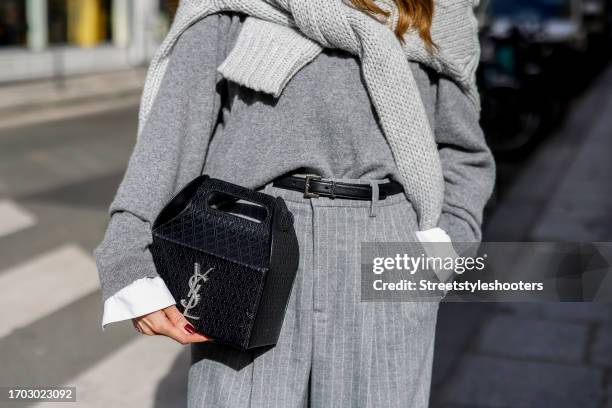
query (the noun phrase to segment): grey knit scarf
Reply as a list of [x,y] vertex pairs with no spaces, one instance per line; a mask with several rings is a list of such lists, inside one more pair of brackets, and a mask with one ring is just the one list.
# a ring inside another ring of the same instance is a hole
[[392,151],[408,198],[416,209],[421,231],[436,227],[441,212],[444,195],[444,181],[437,147],[409,62],[417,61],[456,81],[470,99],[478,106],[478,96],[474,80],[479,54],[476,20],[472,11],[477,0],[437,0],[432,32],[438,50],[431,54],[416,32],[407,32],[403,45],[386,25],[341,0],[183,0],[169,34],[161,46],[150,67],[141,104],[140,130],[146,121],[176,41],[185,29],[203,17],[220,11],[234,11],[248,15],[234,48],[219,68],[220,73],[228,79],[253,89],[279,96],[293,75],[312,60],[325,48],[342,49],[356,56],[361,60],[362,71],[371,100],[376,110],[384,133]]

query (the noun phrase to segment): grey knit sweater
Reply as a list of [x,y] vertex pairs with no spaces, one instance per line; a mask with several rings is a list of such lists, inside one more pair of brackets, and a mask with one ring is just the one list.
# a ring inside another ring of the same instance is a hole
[[[325,49],[340,49],[359,57],[362,75],[381,127],[390,146],[405,193],[415,208],[420,231],[424,232],[435,227],[440,219],[444,198],[444,180],[439,154],[416,81],[408,61],[420,62],[455,80],[474,103],[478,102],[474,75],[480,51],[477,34],[477,22],[472,9],[479,0],[436,0],[431,30],[432,36],[437,46],[435,52],[428,52],[426,45],[416,30],[409,30],[403,37],[404,42],[400,43],[392,31],[375,18],[356,8],[351,0],[183,0],[170,31],[151,65],[142,100],[140,118],[141,128],[147,121],[151,106],[155,100],[161,79],[173,56],[172,48],[186,28],[205,16],[224,11],[244,13],[248,16],[234,48],[218,69],[225,77],[250,88],[278,96],[291,78]],[[381,6],[390,7],[397,16],[397,6],[394,0],[375,0]]]
[[[245,18],[232,13],[210,15],[193,25],[181,36],[173,50],[173,56],[161,82],[157,96],[133,152],[125,177],[109,210],[111,217],[104,239],[94,252],[100,274],[104,300],[137,279],[157,276],[148,247],[151,242],[151,223],[167,200],[187,182],[202,172],[252,188],[261,187],[279,175],[302,167],[327,177],[361,179],[398,177],[398,170],[365,86],[358,59],[344,51],[325,50],[292,77],[278,98],[239,85],[226,79],[217,72],[217,68],[233,48]],[[494,181],[494,163],[479,126],[477,108],[456,83],[417,63],[411,63],[412,68],[439,150],[445,183],[443,212],[439,224],[455,242],[479,240],[483,208],[491,192]]]

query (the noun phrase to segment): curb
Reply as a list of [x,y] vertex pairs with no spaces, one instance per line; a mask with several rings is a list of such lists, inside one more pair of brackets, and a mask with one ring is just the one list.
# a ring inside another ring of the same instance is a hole
[[147,71],[141,68],[133,70],[67,78],[60,83],[52,80],[12,85],[0,88],[3,95],[3,100],[0,104],[0,129],[72,117],[84,114],[90,114],[106,110],[138,105]]

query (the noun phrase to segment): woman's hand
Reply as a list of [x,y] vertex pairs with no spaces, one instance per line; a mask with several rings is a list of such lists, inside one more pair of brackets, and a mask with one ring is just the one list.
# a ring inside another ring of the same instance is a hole
[[132,319],[133,324],[137,331],[143,334],[151,336],[154,335],[163,335],[173,339],[183,345],[208,341],[209,339],[203,335],[196,333],[194,328],[179,311],[175,305],[173,305],[163,309]]

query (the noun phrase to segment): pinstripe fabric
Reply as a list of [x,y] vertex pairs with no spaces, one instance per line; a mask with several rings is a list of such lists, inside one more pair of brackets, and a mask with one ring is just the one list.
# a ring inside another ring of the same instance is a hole
[[287,408],[308,406],[319,407],[423,407],[428,406],[435,327],[438,304],[433,302],[397,303],[366,303],[360,301],[360,242],[412,241],[417,226],[415,211],[402,193],[379,202],[374,210],[375,217],[370,217],[370,202],[323,198],[306,200],[298,193],[267,186],[266,192],[283,197],[294,214],[300,249],[300,265],[277,347],[263,351],[243,353],[213,344],[192,345],[192,364],[189,374],[189,407],[256,407]]

